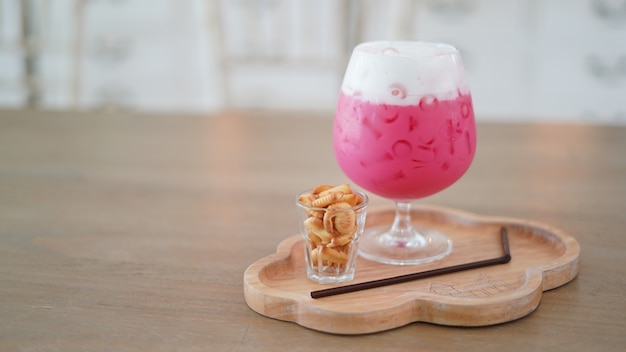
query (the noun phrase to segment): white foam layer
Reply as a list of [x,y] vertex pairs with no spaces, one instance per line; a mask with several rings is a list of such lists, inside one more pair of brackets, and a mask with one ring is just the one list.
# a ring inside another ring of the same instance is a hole
[[459,90],[463,93],[469,93],[462,61],[459,53],[453,46],[437,43],[401,41],[403,42],[381,41],[358,44],[354,49],[345,74],[342,86],[342,90],[345,94],[357,96],[364,100],[380,103],[399,105],[417,105],[422,97],[432,95],[441,100],[456,97]]

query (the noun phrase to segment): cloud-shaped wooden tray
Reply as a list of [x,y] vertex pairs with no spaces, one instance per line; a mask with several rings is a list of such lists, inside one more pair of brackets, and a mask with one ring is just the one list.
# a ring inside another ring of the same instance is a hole
[[[276,252],[250,265],[244,273],[244,291],[245,299],[250,308],[259,313],[272,318],[294,322],[305,327],[320,331],[339,334],[361,334],[382,331],[418,322],[460,326],[482,326],[506,322],[526,316],[538,307],[544,291],[556,288],[574,279],[579,271],[580,246],[575,239],[562,231],[544,224],[522,219],[481,216],[449,208],[415,205],[412,211],[413,221],[419,225],[434,228],[446,233],[453,241],[453,252],[441,261],[415,266],[397,266],[380,264],[359,257],[354,281],[350,284],[429,270],[502,256],[502,244],[499,233],[502,227],[506,227],[512,259],[509,263],[449,274],[388,286],[315,299],[310,296],[311,291],[333,287],[317,284],[307,279],[303,260],[303,243],[299,235],[293,235],[280,243]],[[366,228],[392,223],[394,214],[393,208],[368,211]]]

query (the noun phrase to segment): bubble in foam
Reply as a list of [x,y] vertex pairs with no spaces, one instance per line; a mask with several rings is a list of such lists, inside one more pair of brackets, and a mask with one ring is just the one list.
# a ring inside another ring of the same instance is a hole
[[420,99],[419,104],[419,108],[423,111],[425,111],[434,108],[438,105],[439,101],[434,95],[428,94],[430,95],[425,95]]
[[390,87],[390,94],[396,98],[405,99],[407,95],[406,87],[399,83],[393,83]]
[[397,49],[393,47],[387,47],[383,49],[382,48],[381,53],[384,55],[396,55],[400,54],[400,51]]

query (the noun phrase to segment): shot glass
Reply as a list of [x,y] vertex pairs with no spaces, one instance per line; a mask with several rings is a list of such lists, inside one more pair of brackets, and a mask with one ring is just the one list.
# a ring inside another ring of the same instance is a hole
[[328,205],[322,206],[316,202],[314,207],[309,201],[303,202],[303,198],[310,197],[311,191],[298,194],[296,201],[300,230],[304,243],[304,256],[307,276],[310,280],[322,284],[336,284],[350,281],[354,279],[357,259],[359,240],[363,232],[366,219],[366,213],[369,200],[365,193],[353,190],[351,198],[357,198],[359,203],[342,201],[341,195]]

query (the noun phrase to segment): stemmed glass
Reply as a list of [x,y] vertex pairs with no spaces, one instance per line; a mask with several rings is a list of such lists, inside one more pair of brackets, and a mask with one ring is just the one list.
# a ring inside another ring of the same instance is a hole
[[447,44],[410,41],[378,41],[359,44],[354,48],[344,76],[334,121],[333,138],[335,156],[343,172],[354,182],[364,189],[377,195],[395,201],[396,213],[393,225],[366,230],[360,241],[359,252],[364,258],[387,264],[412,265],[435,261],[448,255],[452,249],[452,241],[444,234],[432,229],[417,227],[411,222],[411,202],[440,192],[454,183],[467,171],[473,159],[476,147],[476,132],[472,100],[460,54],[456,48]]

